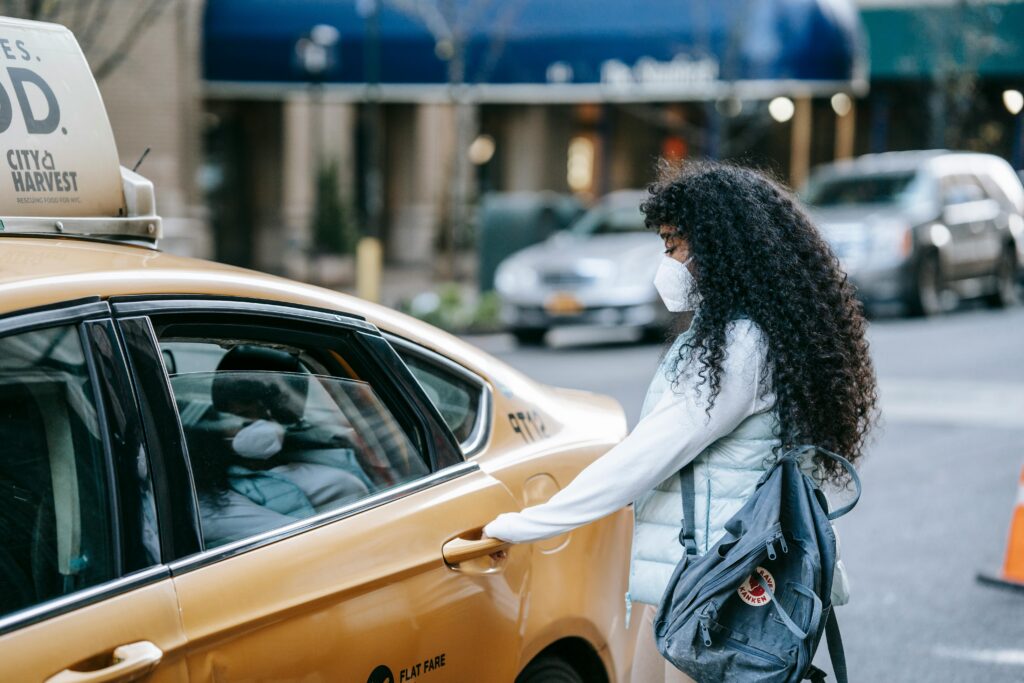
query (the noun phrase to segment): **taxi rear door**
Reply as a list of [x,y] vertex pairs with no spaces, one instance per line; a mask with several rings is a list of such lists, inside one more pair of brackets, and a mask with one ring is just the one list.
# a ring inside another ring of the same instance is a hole
[[[499,513],[518,507],[506,487],[460,455],[454,440],[404,364],[371,325],[333,315],[278,305],[236,302],[133,302],[115,304],[146,405],[163,419],[171,449],[183,446],[181,458],[190,458],[187,416],[174,394],[186,367],[166,375],[166,362],[174,344],[191,335],[229,346],[239,340],[343,358],[394,415],[412,416],[430,466],[420,476],[300,521],[216,546],[203,542],[201,527],[193,530],[202,546],[171,563],[187,644],[187,657],[191,680],[330,680],[387,682],[424,681],[514,680],[519,660],[519,625],[528,575],[529,548],[519,546],[493,557],[494,547],[471,541],[475,532]],[[202,501],[192,484],[176,492],[176,497]],[[200,527],[215,520],[202,516]]]

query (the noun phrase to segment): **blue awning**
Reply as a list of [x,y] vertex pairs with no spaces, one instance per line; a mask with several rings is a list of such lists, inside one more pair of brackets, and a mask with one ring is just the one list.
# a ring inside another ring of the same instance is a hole
[[[730,94],[746,97],[769,97],[778,94],[825,93],[866,88],[866,58],[860,17],[852,0],[629,0],[453,0],[459,34],[465,37],[467,93],[481,101],[566,101],[707,99]],[[296,56],[296,44],[317,24],[329,24],[339,31],[336,65],[324,79],[328,86],[358,96],[365,94],[368,23],[367,10],[375,0],[208,0],[204,20],[204,75],[210,92],[273,94],[308,82]],[[380,0],[379,16],[379,92],[384,98],[416,100],[450,97],[447,60],[443,59],[452,31],[439,9],[447,4],[425,0]]]

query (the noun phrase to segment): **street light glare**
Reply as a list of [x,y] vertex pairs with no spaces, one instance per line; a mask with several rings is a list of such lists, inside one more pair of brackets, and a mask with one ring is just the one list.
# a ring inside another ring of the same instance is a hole
[[770,101],[768,106],[770,114],[775,121],[782,123],[789,121],[793,116],[795,112],[795,106],[793,101],[787,97],[777,97]]
[[483,165],[490,161],[495,152],[495,141],[492,136],[485,134],[481,134],[475,138],[469,147],[468,152],[469,160],[475,165]]
[[567,166],[567,183],[574,192],[585,192],[590,190],[592,185],[595,159],[595,150],[593,141],[589,138],[584,136],[579,136],[572,139],[569,144]]
[[837,93],[831,97],[831,106],[836,114],[841,117],[846,116],[852,109],[853,104],[850,96],[845,93]]
[[336,27],[328,24],[317,24],[310,30],[310,39],[317,45],[324,47],[330,47],[337,43],[340,37],[340,33]]
[[1010,114],[1015,115],[1019,114],[1024,108],[1024,95],[1021,91],[1014,89],[1009,89],[1002,92],[1002,97],[1004,105]]

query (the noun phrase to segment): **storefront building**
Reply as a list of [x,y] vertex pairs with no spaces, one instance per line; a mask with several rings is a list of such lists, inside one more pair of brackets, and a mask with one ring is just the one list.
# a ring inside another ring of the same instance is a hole
[[931,148],[965,149],[993,153],[1008,159],[1018,169],[1022,167],[1020,110],[1024,103],[1024,5],[1020,1],[984,2],[913,2],[894,0],[860,0],[862,18],[870,41],[871,67],[871,95],[858,103],[858,153]]
[[[866,46],[855,5],[844,0],[767,0],[759,3],[633,2],[456,0],[450,3],[322,2],[303,0],[285,3],[209,0],[204,11],[203,45],[208,194],[218,258],[302,276],[319,244],[316,187],[336,182],[341,229],[378,233],[392,264],[433,264],[450,243],[465,247],[472,239],[473,203],[484,192],[553,190],[593,198],[611,190],[641,186],[650,179],[656,157],[739,157],[798,180],[817,159],[812,133],[818,126],[832,134],[838,117],[827,104],[837,93],[853,99],[867,92]],[[768,104],[780,97],[783,110],[777,120],[768,114]]]
[[[1024,2],[882,1],[783,0],[743,3],[675,2],[617,3],[456,0],[446,3],[180,0],[151,15],[116,67],[99,79],[124,165],[133,166],[149,147],[141,169],[159,185],[167,249],[316,280],[322,275],[312,263],[324,249],[351,247],[352,237],[372,230],[383,238],[389,264],[437,265],[446,239],[465,247],[474,239],[474,205],[485,192],[553,190],[588,199],[649,181],[656,157],[708,156],[742,160],[796,183],[813,165],[851,154],[942,146],[994,152],[1021,165],[1021,109],[1024,105]],[[106,62],[109,45],[89,38],[91,20],[67,8],[51,18],[86,36],[83,45],[94,69]],[[119,46],[141,5],[131,0],[112,0],[100,24]],[[349,233],[326,247],[317,234],[326,205],[328,227]],[[312,31],[318,25],[333,28],[317,38],[332,42],[319,69]],[[441,7],[454,15],[403,14],[398,7]],[[466,153],[457,164],[453,152],[458,145]]]

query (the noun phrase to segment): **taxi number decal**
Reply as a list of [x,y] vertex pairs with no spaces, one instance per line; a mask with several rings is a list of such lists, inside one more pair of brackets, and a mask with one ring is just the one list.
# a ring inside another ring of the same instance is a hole
[[507,415],[512,430],[523,438],[525,442],[530,443],[549,436],[547,432],[545,423],[539,413],[534,410],[527,411],[511,412]]

